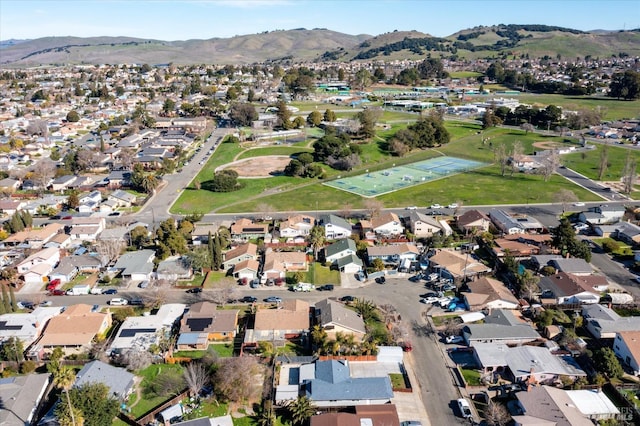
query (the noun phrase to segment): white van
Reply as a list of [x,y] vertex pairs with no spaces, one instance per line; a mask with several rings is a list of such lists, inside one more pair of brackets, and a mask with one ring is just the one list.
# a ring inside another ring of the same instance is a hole
[[120,298],[114,298],[109,301],[109,305],[114,306],[123,306],[128,304],[128,302],[126,299]]

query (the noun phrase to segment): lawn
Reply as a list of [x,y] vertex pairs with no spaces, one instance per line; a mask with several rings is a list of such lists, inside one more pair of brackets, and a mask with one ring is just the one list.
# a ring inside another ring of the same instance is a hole
[[450,78],[474,78],[483,75],[482,73],[471,71],[457,71],[453,72],[449,73]]
[[248,158],[252,158],[264,156],[276,155],[283,156],[281,155],[291,156],[305,152],[313,153],[313,149],[307,148],[300,146],[274,146],[272,147],[268,147],[254,148],[247,150],[241,154],[238,158],[238,160]]
[[[169,370],[175,370],[179,372],[183,372],[183,367],[178,364],[153,364],[150,366],[137,372],[138,376],[142,377],[142,382],[138,385],[142,388],[157,376]],[[142,396],[135,405],[131,406],[131,414],[135,417],[140,416],[169,399],[169,397],[159,396],[152,397],[146,396]],[[129,404],[132,404],[136,399],[136,395],[134,392],[129,399]]]
[[340,285],[340,273],[336,270],[332,270],[328,267],[323,266],[316,262],[314,262],[309,265],[309,269],[304,275],[301,281],[318,285],[329,284]]
[[[594,149],[584,152],[562,155],[562,162],[565,166],[594,180],[599,180],[599,167],[601,155],[605,145],[596,144]],[[628,155],[638,163],[640,160],[640,152],[634,150],[623,148],[613,145],[607,145],[607,160],[608,166],[603,177],[603,181],[619,181],[623,174],[624,167]]]
[[219,357],[232,357],[233,355],[233,344],[229,343],[218,343],[216,344],[211,344],[209,347],[217,353]]
[[389,375],[393,389],[406,389],[406,384],[404,375],[399,373],[391,373]]
[[640,100],[630,101],[618,100],[613,98],[601,97],[579,96],[569,96],[550,94],[521,94],[516,97],[520,102],[528,104],[551,105],[557,105],[569,110],[577,110],[581,109],[600,110],[603,112],[603,119],[608,120],[631,119],[640,117]]
[[461,373],[464,378],[467,385],[472,386],[478,386],[482,385],[482,383],[480,379],[480,373],[479,371],[474,369],[460,368]]

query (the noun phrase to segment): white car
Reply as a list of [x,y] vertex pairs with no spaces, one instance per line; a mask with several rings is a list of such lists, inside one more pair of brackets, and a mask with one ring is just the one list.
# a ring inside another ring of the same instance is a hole
[[464,340],[462,336],[456,335],[450,335],[445,338],[445,342],[449,344],[462,343]]
[[438,300],[440,298],[436,297],[433,297],[434,296],[430,297],[422,298],[420,300],[421,303],[428,304],[432,304]]
[[449,210],[450,209],[454,209],[458,208],[458,203],[452,203],[448,205]]
[[436,203],[437,204],[432,204],[430,207],[430,209],[439,209],[443,207],[441,205]]
[[416,210],[417,208],[417,206],[409,206],[405,207],[405,210]]
[[114,306],[124,306],[128,304],[128,302],[126,299],[120,298],[114,298],[109,301],[109,305]]
[[462,417],[466,419],[470,418],[472,417],[472,413],[470,407],[470,406],[467,400],[463,398],[461,398],[457,400],[457,404],[460,411]]
[[583,202],[577,202],[573,203],[573,207],[574,206],[578,207],[585,206],[585,203]]

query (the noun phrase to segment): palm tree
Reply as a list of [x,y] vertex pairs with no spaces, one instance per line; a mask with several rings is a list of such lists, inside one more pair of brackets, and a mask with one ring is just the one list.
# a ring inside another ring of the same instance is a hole
[[73,409],[69,395],[69,390],[75,382],[76,378],[75,372],[70,368],[61,366],[53,372],[53,382],[55,386],[61,389],[65,392],[69,411],[71,417],[72,425],[76,426],[76,423]]
[[147,174],[142,177],[141,184],[141,186],[145,192],[149,194],[153,192],[157,187],[159,183],[157,178],[155,175],[151,174]]
[[317,259],[319,250],[323,247],[326,240],[325,237],[324,227],[320,226],[314,226],[311,230],[309,236],[309,240],[312,247],[314,251],[314,258]]
[[295,400],[291,401],[287,406],[287,408],[290,414],[294,425],[301,425],[306,421],[316,412],[317,408],[314,406],[309,398],[305,396],[299,397]]
[[319,354],[326,345],[327,339],[327,334],[325,330],[318,324],[312,328],[311,335],[312,340],[313,344],[316,350]]
[[258,426],[271,426],[275,424],[276,420],[276,416],[272,406],[271,401],[265,401],[265,403],[258,415],[256,419]]
[[360,314],[362,318],[365,323],[370,319],[376,318],[376,310],[375,306],[371,301],[360,298],[358,298],[355,305],[355,310]]

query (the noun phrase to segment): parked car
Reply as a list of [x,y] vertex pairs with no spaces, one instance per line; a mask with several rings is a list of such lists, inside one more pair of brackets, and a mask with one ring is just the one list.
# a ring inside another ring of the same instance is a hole
[[457,404],[460,411],[461,415],[463,418],[467,419],[472,417],[472,413],[468,402],[465,398],[461,398],[457,400]]
[[48,307],[53,305],[53,302],[49,300],[45,300],[40,303],[40,306],[44,307]]
[[421,298],[420,301],[421,303],[428,304],[432,304],[438,300],[438,297],[428,297],[424,298]]
[[281,303],[282,301],[283,300],[279,297],[275,296],[271,296],[264,299],[264,301],[268,303]]
[[348,295],[340,298],[339,300],[343,302],[353,302],[357,300],[356,297]]
[[34,303],[29,301],[18,301],[17,304],[18,309],[33,309],[34,307]]
[[111,288],[106,290],[101,294],[113,295],[118,293],[117,289],[116,289]]
[[409,206],[405,207],[405,210],[416,210],[417,208],[417,206]]
[[375,279],[376,283],[381,284],[385,284],[386,282],[386,278],[384,276],[380,276],[382,277],[379,277]]
[[458,208],[458,203],[452,203],[448,205],[449,210],[450,209],[454,209]]
[[574,205],[572,206],[580,207],[585,206],[585,203],[583,202],[576,202],[572,204]]
[[129,305],[138,306],[142,306],[144,305],[144,301],[142,299],[138,298],[137,298],[129,301],[128,302]]
[[437,204],[433,204],[429,207],[432,209],[439,209],[443,207],[441,205],[436,203]]
[[50,292],[50,294],[54,296],[59,296],[66,295],[66,291],[59,289],[57,289]]
[[90,291],[90,294],[97,295],[101,294],[103,293],[103,289],[99,287],[95,286],[97,287],[93,287]]
[[128,302],[126,299],[120,298],[114,298],[109,301],[109,305],[114,306],[124,306],[128,304]]
[[185,291],[188,293],[190,293],[194,294],[203,292],[201,287],[193,287],[195,288],[191,288]]
[[450,335],[445,338],[445,342],[449,344],[462,343],[464,340],[462,336],[458,335]]
[[245,303],[253,303],[257,302],[257,298],[253,296],[245,296],[239,300],[240,302]]
[[326,284],[316,288],[320,291],[333,291],[334,289],[334,285],[332,284]]

